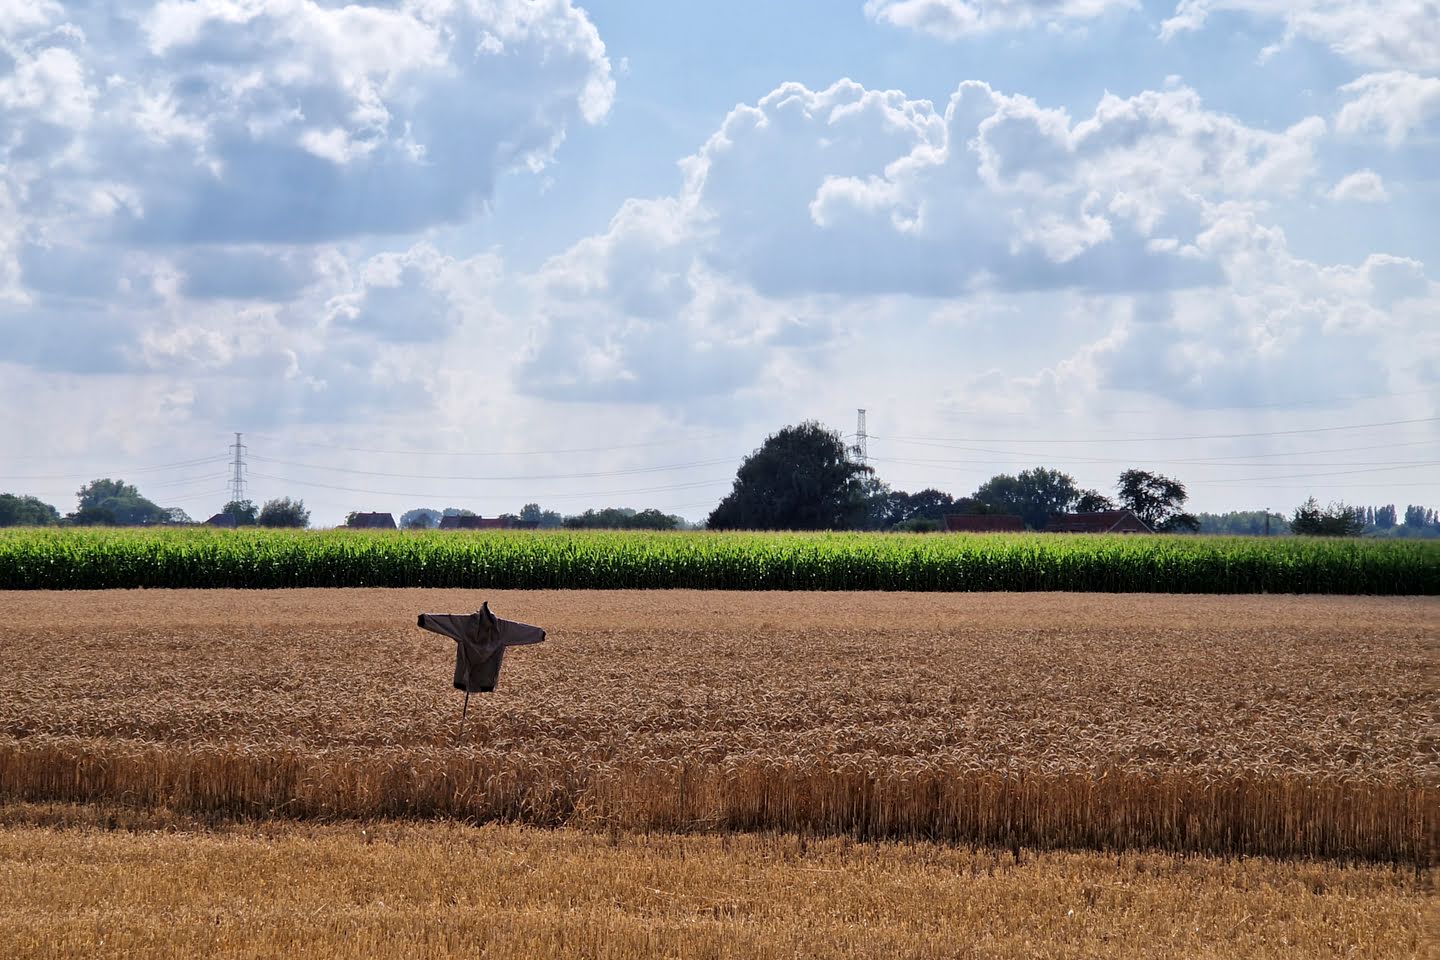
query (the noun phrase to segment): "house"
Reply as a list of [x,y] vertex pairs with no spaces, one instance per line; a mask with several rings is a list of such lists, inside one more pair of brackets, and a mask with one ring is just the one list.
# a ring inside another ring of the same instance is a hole
[[1131,511],[1127,509],[1087,513],[1051,514],[1044,529],[1047,532],[1070,533],[1153,533],[1154,531]]
[[382,513],[356,513],[351,516],[347,525],[351,529],[384,529],[395,530],[397,526],[392,514],[388,512]]
[[1025,528],[1022,518],[1012,515],[946,515],[945,520],[945,529],[949,532],[989,533],[994,532],[1023,532]]
[[489,518],[484,518],[477,516],[455,516],[451,515],[442,517],[439,529],[444,530],[526,529],[535,529],[538,525],[538,521],[528,521],[514,520],[505,517]]
[[217,513],[205,521],[203,525],[231,529],[238,529],[238,519],[235,514],[225,513]]

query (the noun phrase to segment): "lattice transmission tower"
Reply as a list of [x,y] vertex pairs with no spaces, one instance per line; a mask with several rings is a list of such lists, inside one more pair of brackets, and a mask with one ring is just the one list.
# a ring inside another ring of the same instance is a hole
[[229,448],[233,455],[231,462],[232,472],[230,481],[231,493],[230,502],[239,502],[244,500],[246,467],[244,456],[247,447],[243,444],[241,432],[235,432],[235,442]]
[[858,408],[857,427],[855,437],[855,442],[851,450],[857,461],[863,464],[868,461],[868,442],[866,418],[866,412],[865,408]]

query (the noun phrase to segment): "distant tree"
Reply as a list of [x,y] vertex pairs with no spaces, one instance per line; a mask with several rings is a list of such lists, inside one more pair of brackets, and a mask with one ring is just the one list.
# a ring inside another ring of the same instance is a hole
[[951,495],[934,488],[927,488],[912,494],[898,493],[897,497],[892,498],[898,508],[892,514],[891,526],[914,524],[920,521],[927,521],[936,525],[935,530],[943,526],[945,515],[957,513],[957,502]]
[[183,508],[171,507],[164,510],[165,516],[164,523],[180,525],[195,523],[189,515]]
[[777,529],[800,530],[854,529],[865,525],[869,513],[871,492],[864,481],[873,475],[872,468],[851,460],[840,434],[811,420],[798,425],[788,426],[772,435],[740,465],[732,489],[708,517],[707,525],[713,529]]
[[1396,527],[1397,517],[1397,512],[1394,503],[1374,509],[1374,518],[1373,522],[1375,527],[1382,530],[1388,530]]
[[1075,512],[1084,513],[1104,512],[1114,510],[1116,506],[1113,500],[1097,491],[1092,489],[1083,491],[1075,503],[1073,508]]
[[927,517],[917,517],[902,522],[894,526],[894,530],[898,532],[924,533],[937,532],[946,528],[944,523]]
[[1293,532],[1300,535],[1325,536],[1357,536],[1364,530],[1364,521],[1359,508],[1333,502],[1323,509],[1313,497],[1309,497],[1307,501],[1296,509],[1290,523]]
[[1198,532],[1205,534],[1248,536],[1259,536],[1279,534],[1289,530],[1289,520],[1279,513],[1270,513],[1268,527],[1266,521],[1267,515],[1265,511],[1232,511],[1224,514],[1199,513],[1196,517],[1200,525]]
[[94,480],[77,491],[77,510],[66,518],[78,525],[138,525],[166,522],[167,511],[139,494],[137,488],[120,480],[106,478]]
[[60,514],[55,507],[29,495],[21,496],[7,493],[0,495],[0,527],[24,525],[29,526],[54,525],[60,521]]
[[1415,505],[1407,505],[1404,516],[1404,526],[1415,529],[1420,529],[1427,525],[1427,509],[1421,506]]
[[439,511],[429,508],[417,508],[407,511],[401,515],[399,522],[400,528],[409,530],[424,529],[434,529],[438,527],[443,514]]
[[666,514],[656,509],[637,511],[631,508],[606,508],[599,510],[590,509],[579,515],[568,516],[563,519],[563,526],[568,529],[629,529],[652,530],[674,530],[683,523],[682,518]]
[[1042,467],[1037,467],[1012,476],[1005,474],[997,475],[979,487],[973,495],[973,499],[987,505],[990,513],[1019,515],[1030,529],[1043,529],[1051,514],[1072,512],[1084,495],[1072,477],[1060,471]]
[[1141,470],[1131,469],[1122,473],[1117,484],[1120,504],[1131,511],[1154,530],[1165,532],[1196,532],[1200,526],[1198,519],[1181,508],[1189,497],[1183,484],[1167,477]]
[[446,517],[455,516],[464,516],[469,517],[478,516],[475,512],[470,510],[461,508],[447,507],[442,512],[442,516]]
[[523,521],[538,523],[540,528],[545,529],[560,527],[563,523],[563,516],[555,510],[542,510],[538,503],[526,503],[521,510],[518,517]]
[[117,526],[120,522],[114,510],[104,505],[93,505],[79,508],[64,518],[67,523],[77,526]]
[[221,516],[233,517],[238,526],[257,525],[260,510],[252,501],[248,500],[230,501],[220,511]]
[[140,495],[137,488],[120,480],[105,478],[94,480],[83,486],[77,493],[77,511],[90,507],[96,507],[109,500],[129,500],[138,499]]
[[304,507],[303,500],[292,500],[288,497],[269,500],[265,503],[258,516],[258,524],[263,527],[305,528],[309,525],[310,512]]

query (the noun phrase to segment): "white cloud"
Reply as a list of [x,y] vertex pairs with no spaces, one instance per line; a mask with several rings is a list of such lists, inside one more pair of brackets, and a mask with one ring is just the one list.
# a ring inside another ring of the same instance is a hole
[[1382,178],[1376,173],[1368,168],[1351,173],[1343,178],[1329,191],[1328,196],[1332,199],[1338,201],[1368,203],[1383,203],[1390,199]]
[[1440,119],[1440,78],[1420,76],[1403,71],[1367,74],[1340,88],[1348,98],[1336,116],[1336,129],[1351,136],[1382,131],[1387,143],[1393,147],[1404,143],[1414,131],[1425,129],[1433,120]]
[[780,363],[793,372],[826,365],[845,340],[877,336],[878,304],[895,297],[972,299],[1072,287],[1101,298],[1224,283],[1226,266],[1206,243],[1217,208],[1253,211],[1301,191],[1314,177],[1313,148],[1326,126],[1314,117],[1279,132],[1259,130],[1204,108],[1197,94],[1183,86],[1124,98],[1107,95],[1083,120],[976,82],[963,83],[943,112],[895,91],[871,91],[846,80],[820,92],[786,83],[752,105],[736,107],[698,152],[684,161],[685,188],[675,197],[625,203],[605,232],[585,239],[550,261],[533,281],[530,308],[538,316],[526,389],[553,398],[702,403],[700,398],[773,384]]
[[1279,20],[1285,25],[1285,40],[1300,36],[1322,43],[1341,56],[1363,67],[1384,69],[1397,68],[1424,71],[1440,71],[1440,7],[1432,0],[1180,0],[1172,16],[1162,24],[1161,37],[1169,38],[1183,32],[1200,29],[1214,12],[1238,12],[1269,20]]
[[[0,77],[0,125],[16,132],[0,143],[0,162],[35,229],[56,231],[58,222],[99,242],[183,243],[308,242],[379,233],[403,233],[469,219],[485,207],[497,177],[513,169],[538,169],[548,163],[570,124],[602,120],[613,98],[613,81],[602,41],[584,13],[565,0],[329,6],[308,0],[165,0],[127,20],[109,19],[105,8],[71,10],[66,30],[45,22],[9,41],[14,67]],[[106,211],[79,209],[72,199],[108,185],[112,196],[126,198]],[[503,45],[501,52],[480,53],[486,37]]]
[[1134,10],[1139,6],[1138,0],[867,0],[864,13],[873,19],[897,26],[929,33],[946,40],[955,40],[968,36],[999,30],[1027,28],[1090,20],[1114,11]]
[[1405,348],[1440,315],[1440,285],[1427,279],[1422,263],[1405,258],[1374,254],[1357,266],[1322,266],[1291,254],[1283,231],[1258,223],[1250,212],[1231,206],[1214,210],[1211,225],[1196,239],[1195,250],[1221,265],[1227,282],[1219,288],[1203,291],[1178,291],[1109,301],[1117,319],[1110,333],[1071,361],[1072,367],[1098,386],[1143,391],[1186,406],[1249,405],[1292,402],[1323,393],[1342,397],[1386,392],[1393,378],[1416,366],[1422,357]]

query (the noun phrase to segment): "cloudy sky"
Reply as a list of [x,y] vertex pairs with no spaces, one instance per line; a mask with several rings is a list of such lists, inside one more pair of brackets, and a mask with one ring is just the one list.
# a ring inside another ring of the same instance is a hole
[[250,498],[303,497],[319,526],[339,523],[347,511],[459,506],[492,516],[533,500],[561,512],[628,504],[702,518],[727,489],[739,459],[780,426],[813,417],[849,434],[867,408],[871,462],[894,487],[968,493],[991,474],[1047,464],[1107,491],[1126,466],[1155,469],[1188,483],[1194,509],[1291,508],[1304,499],[1440,504],[1440,3],[1430,0],[744,0],[705,4],[650,0],[400,0],[348,6],[312,0],[170,0],[112,3],[0,0],[0,404],[0,490],[38,495],[67,512],[82,481],[116,475],[202,519],[226,501],[227,445],[244,432]]

